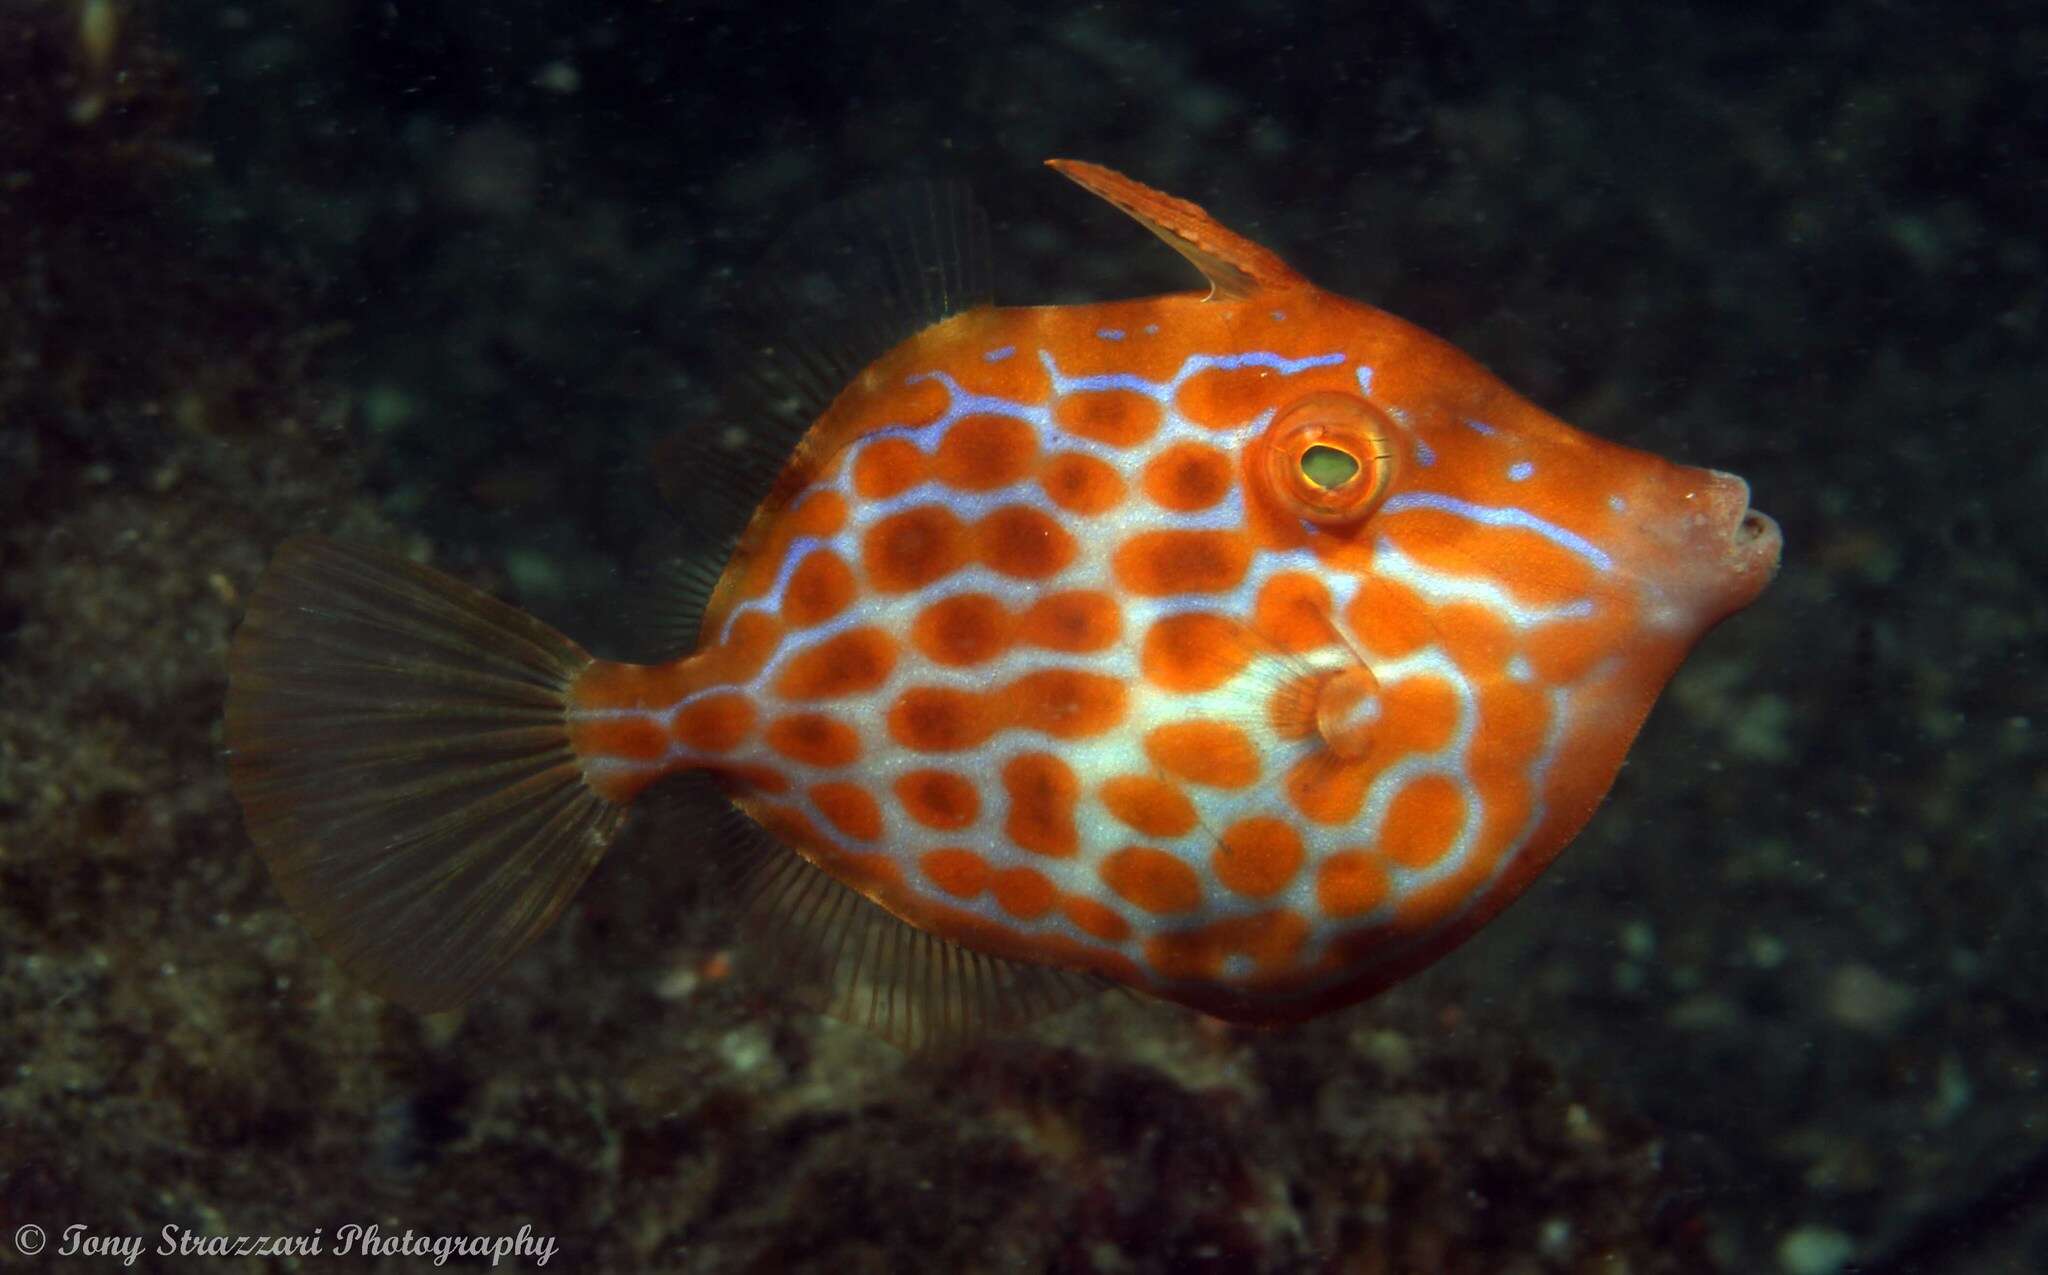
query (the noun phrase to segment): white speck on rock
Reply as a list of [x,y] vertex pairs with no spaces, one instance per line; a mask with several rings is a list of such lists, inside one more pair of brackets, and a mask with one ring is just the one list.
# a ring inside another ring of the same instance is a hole
[[1838,1024],[1875,1035],[1886,1036],[1894,1033],[1915,1007],[1916,998],[1910,986],[1891,980],[1867,965],[1852,963],[1837,968],[1830,977],[1826,991],[1826,1009]]
[[1846,1265],[1855,1254],[1855,1245],[1847,1235],[1829,1228],[1811,1226],[1799,1228],[1787,1234],[1779,1245],[1777,1254],[1780,1268],[1789,1275],[1834,1275]]

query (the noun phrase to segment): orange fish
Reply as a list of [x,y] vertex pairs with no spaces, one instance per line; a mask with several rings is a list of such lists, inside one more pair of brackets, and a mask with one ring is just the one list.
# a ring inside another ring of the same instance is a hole
[[794,280],[779,304],[794,332],[758,345],[768,387],[805,427],[756,484],[712,441],[699,450],[705,498],[740,489],[752,513],[698,615],[694,649],[665,664],[603,662],[528,616],[411,562],[314,538],[284,545],[256,590],[233,649],[226,717],[232,782],[279,888],[335,959],[371,989],[422,1011],[456,1006],[551,922],[595,865],[636,796],[665,776],[701,771],[757,829],[747,924],[811,1001],[911,1046],[1047,1011],[1112,982],[1246,1024],[1294,1021],[1367,997],[1444,955],[1519,894],[1591,817],[1659,690],[1703,632],[1759,595],[1778,564],[1780,535],[1735,476],[1681,466],[1582,434],[1529,404],[1452,346],[1375,308],[1322,291],[1194,206],[1095,165],[1055,160],[1052,167],[1154,231],[1204,273],[1209,291],[1093,305],[997,309],[986,297],[986,228],[970,204],[933,194],[837,221],[843,253],[879,279],[864,325],[829,331],[806,316]]

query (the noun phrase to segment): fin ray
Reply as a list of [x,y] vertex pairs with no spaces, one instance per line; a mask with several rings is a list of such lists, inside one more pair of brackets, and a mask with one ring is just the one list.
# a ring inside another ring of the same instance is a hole
[[551,923],[600,858],[623,814],[585,785],[564,718],[569,685],[592,660],[581,649],[535,619],[439,573],[390,555],[309,536],[283,545],[259,583],[231,651],[226,721],[230,776],[250,834],[284,897],[314,936],[354,978],[379,994],[425,1013],[454,1007]]
[[1212,285],[1211,300],[1243,301],[1267,292],[1293,290],[1307,282],[1272,251],[1225,228],[1198,205],[1163,193],[1103,166],[1082,161],[1051,159],[1047,165],[1134,219],[1194,265]]
[[626,644],[625,657],[641,663],[664,663],[696,647],[702,618],[731,551],[728,544],[708,545],[674,519],[664,518],[665,525],[650,533],[645,554],[632,567],[626,623],[621,625],[621,637]]
[[[889,350],[927,328],[966,311],[994,304],[987,217],[961,182],[919,181],[869,191],[828,205],[796,223],[730,296],[720,328],[720,361],[734,370],[720,418],[674,433],[657,444],[654,463],[663,491],[709,554],[704,559],[722,564],[779,477],[794,459],[805,436],[849,382]],[[671,632],[693,639],[721,567],[706,582],[698,571],[679,592],[670,619]]]
[[700,798],[717,800],[725,815],[719,839],[731,857],[746,966],[782,996],[862,1028],[911,1053],[946,1047],[1050,1015],[1098,994],[1106,984],[1094,976],[982,954],[903,921],[790,850],[706,783]]

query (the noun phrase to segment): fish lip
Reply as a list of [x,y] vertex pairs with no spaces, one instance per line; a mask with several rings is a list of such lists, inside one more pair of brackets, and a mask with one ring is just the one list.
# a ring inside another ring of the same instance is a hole
[[1730,535],[1729,565],[1739,574],[1755,576],[1766,582],[1774,578],[1780,566],[1783,543],[1781,529],[1774,519],[1760,511],[1746,509]]
[[1755,549],[1767,541],[1782,543],[1781,531],[1775,520],[1767,514],[1753,508],[1744,509],[1730,538],[1738,550]]
[[1775,519],[1751,506],[1749,484],[1738,476],[1720,471],[1708,471],[1712,476],[1712,498],[1720,514],[1717,536],[1723,546],[1723,561],[1728,571],[1739,577],[1760,577],[1767,582],[1777,572],[1782,552],[1782,532]]

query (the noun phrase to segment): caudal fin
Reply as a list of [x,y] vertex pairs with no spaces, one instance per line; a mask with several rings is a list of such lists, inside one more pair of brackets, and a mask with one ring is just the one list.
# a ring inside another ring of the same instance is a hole
[[457,1006],[552,922],[601,857],[624,812],[585,784],[564,723],[567,690],[592,657],[548,626],[449,577],[391,555],[309,536],[282,545],[257,587],[230,653],[225,727],[231,784],[244,810],[248,831],[287,901],[323,946],[353,977],[381,995],[424,1013]]

